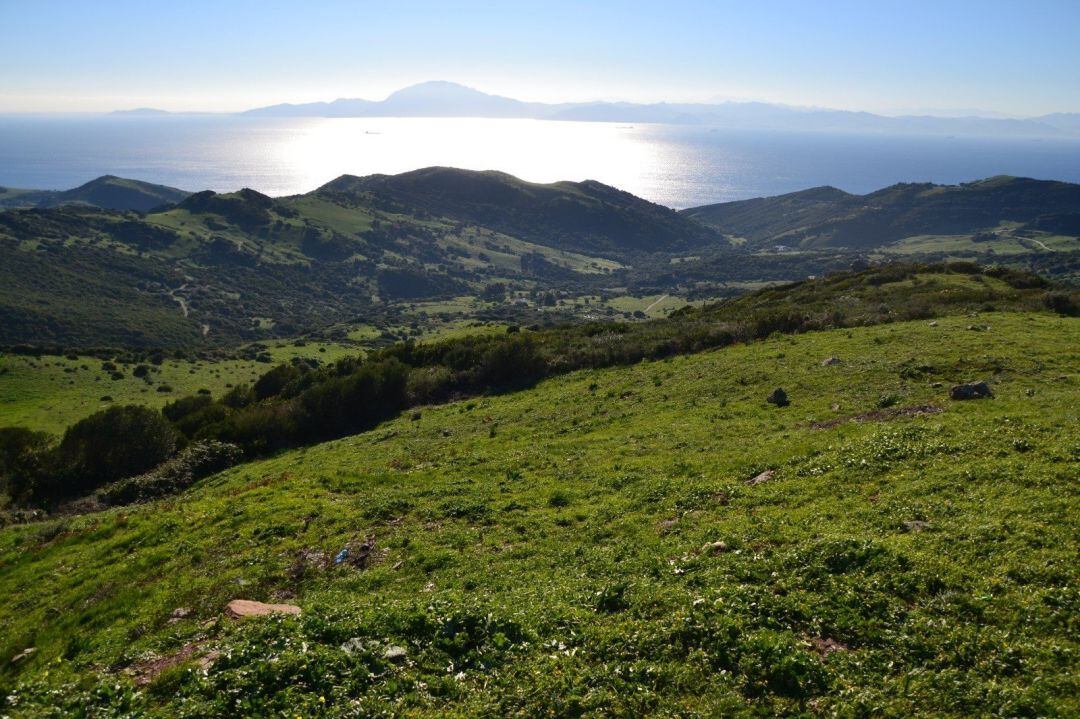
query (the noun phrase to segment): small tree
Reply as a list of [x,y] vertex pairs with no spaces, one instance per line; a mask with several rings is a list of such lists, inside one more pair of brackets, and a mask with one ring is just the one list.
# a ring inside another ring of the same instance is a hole
[[128,405],[112,407],[94,414],[71,426],[65,433],[55,452],[53,470],[35,493],[43,500],[83,494],[109,482],[148,471],[173,455],[176,445],[176,436],[168,421],[158,412],[142,406]]

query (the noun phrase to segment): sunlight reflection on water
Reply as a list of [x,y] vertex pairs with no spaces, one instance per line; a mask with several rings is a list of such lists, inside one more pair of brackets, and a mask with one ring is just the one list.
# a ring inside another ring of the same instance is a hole
[[46,189],[68,189],[106,173],[188,189],[230,191],[246,186],[274,196],[307,192],[342,174],[394,173],[434,165],[501,170],[535,182],[594,179],[668,206],[680,207],[788,192],[827,183],[851,192],[869,192],[896,182],[921,181],[956,183],[1003,173],[1080,182],[1080,142],[865,135],[724,130],[695,126],[481,119],[407,118],[265,118],[238,116],[177,115],[160,117],[0,116],[0,186]]

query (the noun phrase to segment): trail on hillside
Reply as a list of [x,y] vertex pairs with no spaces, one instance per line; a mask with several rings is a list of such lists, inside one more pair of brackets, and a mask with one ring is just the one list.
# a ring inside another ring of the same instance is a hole
[[183,315],[186,319],[189,315],[189,307],[186,300],[175,293],[185,290],[188,286],[187,282],[178,288],[169,290],[168,296],[179,304]]
[[665,294],[659,298],[648,306],[644,311],[647,313],[651,310],[657,305],[669,297],[669,295]]

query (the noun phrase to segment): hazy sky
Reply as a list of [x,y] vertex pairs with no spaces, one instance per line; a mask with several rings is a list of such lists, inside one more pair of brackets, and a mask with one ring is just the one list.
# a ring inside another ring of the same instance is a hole
[[690,2],[680,0],[569,2],[380,0],[376,2],[145,0],[0,0],[0,111],[97,111],[146,106],[178,110],[238,110],[267,104],[353,97],[379,99],[401,86],[439,78],[526,100],[553,101],[602,99],[692,101],[747,99],[884,112],[982,110],[1021,116],[1080,109],[1080,0],[915,0]]

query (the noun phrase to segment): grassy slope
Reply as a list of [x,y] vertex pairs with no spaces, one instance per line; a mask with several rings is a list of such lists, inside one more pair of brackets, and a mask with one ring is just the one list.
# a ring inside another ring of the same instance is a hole
[[[1042,217],[1075,214],[1080,207],[1080,185],[1001,176],[959,185],[941,185],[900,183],[866,195],[851,195],[826,186],[783,195],[693,208],[682,211],[685,216],[764,247],[776,244],[802,248],[847,247],[880,248],[899,243],[899,252],[963,252],[1008,254],[1075,251],[1075,243],[1026,226]],[[1003,239],[998,244],[970,240],[981,231],[996,229]]]
[[[150,707],[165,716],[372,715],[385,711],[419,716],[770,713],[865,715],[1064,715],[1076,713],[1077,507],[1075,479],[1080,446],[1075,404],[1080,324],[1043,314],[989,314],[976,320],[960,317],[789,337],[666,361],[557,378],[527,392],[425,409],[420,420],[403,417],[367,433],[238,468],[203,482],[181,500],[0,531],[0,659],[33,645],[39,651],[16,665],[1,663],[0,695],[15,691],[15,715],[62,714],[99,706],[103,715]],[[196,652],[224,651],[206,675],[179,665],[135,697],[121,670],[203,640]],[[301,620],[206,623],[233,597],[290,598],[305,609]],[[301,549],[330,553],[365,537],[374,537],[379,557],[371,569],[323,569],[297,560]],[[814,429],[810,422],[874,411],[884,395],[902,406],[933,403],[944,413]],[[949,382],[992,376],[996,399],[952,404],[944,397]],[[780,411],[762,400],[777,384],[786,388],[794,404]],[[388,644],[406,647],[408,660],[397,664],[380,658]],[[732,551],[709,557],[698,550],[711,540],[724,540]],[[811,643],[826,638],[849,647],[824,656]],[[743,481],[769,467],[777,473],[768,483],[748,487]],[[351,656],[338,647],[353,636],[372,642]],[[168,623],[176,607],[191,607],[191,618]],[[914,520],[930,522],[922,532],[905,531]],[[844,364],[820,366],[832,354]]]

